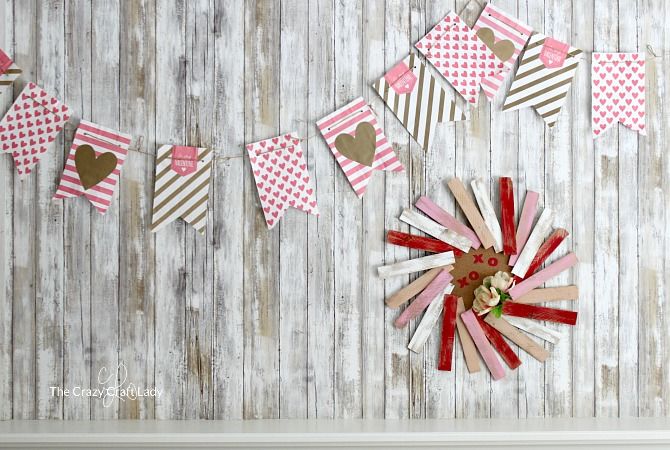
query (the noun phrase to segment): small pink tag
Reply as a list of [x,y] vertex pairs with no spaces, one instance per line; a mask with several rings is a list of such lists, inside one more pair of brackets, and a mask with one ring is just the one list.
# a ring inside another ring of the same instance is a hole
[[560,68],[564,64],[570,45],[557,40],[550,37],[546,37],[539,58],[547,68]]
[[172,170],[181,175],[184,176],[195,172],[197,168],[197,147],[177,146],[173,146],[171,157],[172,162],[171,165]]
[[0,48],[0,75],[4,74],[7,69],[13,64],[13,62]]
[[417,78],[411,70],[405,63],[404,61],[401,61],[389,71],[385,75],[384,77],[386,81],[394,90],[398,94],[406,94],[412,92],[416,83]]

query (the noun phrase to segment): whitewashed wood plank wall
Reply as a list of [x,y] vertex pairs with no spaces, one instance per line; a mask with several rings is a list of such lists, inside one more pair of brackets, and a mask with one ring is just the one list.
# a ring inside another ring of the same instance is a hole
[[[0,159],[0,419],[243,418],[402,418],[590,416],[662,416],[670,414],[670,319],[667,305],[670,276],[670,160],[666,148],[670,135],[670,7],[664,0],[498,0],[494,3],[537,28],[588,51],[654,51],[647,54],[647,137],[619,126],[593,143],[590,134],[590,57],[582,63],[556,128],[550,131],[532,110],[501,113],[502,95],[490,105],[483,99],[469,121],[441,126],[430,151],[425,155],[369,85],[409,51],[412,45],[448,11],[457,10],[472,24],[481,8],[476,1],[288,0],[0,0],[0,44],[25,71],[13,88],[0,90],[1,114],[26,82],[32,79],[75,109],[77,115],[33,175],[19,182],[7,154]],[[557,211],[556,223],[570,231],[568,243],[582,263],[551,283],[580,285],[581,300],[557,306],[579,307],[579,322],[554,348],[545,366],[521,351],[522,367],[502,381],[492,382],[486,370],[469,376],[460,351],[452,373],[436,372],[439,333],[434,332],[422,354],[411,353],[406,347],[419,319],[400,331],[392,325],[400,311],[385,308],[384,299],[411,278],[379,280],[375,267],[423,255],[384,243],[385,229],[409,230],[397,217],[421,195],[427,195],[453,213],[456,208],[444,180],[455,175],[467,182],[480,176],[492,195],[497,195],[497,176],[514,177],[518,205],[526,188],[540,191],[542,203]],[[149,232],[154,167],[152,156],[130,153],[117,194],[106,216],[100,216],[83,200],[51,201],[79,117],[134,134],[136,149],[153,154],[159,144],[174,143],[214,147],[219,155],[236,157],[215,164],[207,236],[203,237],[179,222],[155,235]],[[371,102],[407,171],[403,174],[375,173],[365,198],[358,200],[315,128],[315,120],[360,94]],[[315,182],[321,215],[318,219],[291,209],[273,232],[266,229],[243,144],[294,130],[309,138],[304,147]],[[51,396],[49,386],[95,386],[100,368],[113,368],[123,362],[134,385],[161,388],[163,396],[102,404],[101,400]]]

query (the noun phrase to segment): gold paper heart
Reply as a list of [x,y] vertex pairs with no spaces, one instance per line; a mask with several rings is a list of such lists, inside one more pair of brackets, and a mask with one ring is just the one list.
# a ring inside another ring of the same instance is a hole
[[96,158],[95,151],[90,145],[81,145],[76,149],[75,156],[75,164],[82,186],[86,190],[96,185],[106,178],[115,168],[117,164],[117,157],[111,152],[105,152]]
[[507,61],[514,54],[515,48],[511,40],[501,40],[495,43],[495,36],[493,31],[489,28],[480,28],[476,34],[492,51],[502,62]]
[[376,133],[374,128],[369,122],[360,122],[356,128],[356,132],[355,137],[349,134],[345,133],[338,135],[335,141],[336,149],[347,158],[369,167],[373,164],[376,148]]

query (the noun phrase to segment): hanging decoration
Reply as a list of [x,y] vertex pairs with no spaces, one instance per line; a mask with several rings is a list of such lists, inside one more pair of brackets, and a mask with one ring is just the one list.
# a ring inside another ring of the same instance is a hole
[[371,108],[361,96],[353,101],[318,121],[317,125],[337,161],[340,165],[356,194],[360,199],[365,194],[373,170],[383,170],[401,172],[404,168],[395,154]]
[[[428,270],[425,274],[386,299],[387,307],[396,308],[415,298],[395,320],[396,327],[402,327],[425,312],[408,346],[413,352],[420,352],[439,316],[443,316],[438,370],[451,370],[455,332],[458,332],[467,368],[471,372],[480,371],[478,352],[494,380],[505,377],[505,370],[496,353],[512,371],[522,363],[503,336],[540,361],[546,360],[550,352],[533,338],[539,338],[551,343],[557,343],[562,334],[534,321],[546,321],[570,325],[576,325],[577,312],[535,305],[543,302],[578,299],[577,286],[541,288],[544,283],[578,263],[574,253],[569,253],[541,269],[569,233],[560,227],[552,232],[553,212],[543,212],[536,227],[532,227],[536,213],[536,193],[529,193],[516,231],[513,187],[511,178],[503,177],[500,181],[500,221],[481,180],[474,180],[472,184],[475,201],[457,177],[447,183],[458,205],[470,222],[470,226],[459,222],[425,196],[416,205],[438,223],[426,217],[408,223],[421,231],[433,230],[431,238],[390,230],[386,238],[389,243],[432,253],[427,256],[378,267],[381,278]],[[454,242],[467,241],[478,244],[466,249],[454,247]],[[460,240],[444,232],[434,233],[441,228],[460,235]],[[513,253],[519,253],[515,265],[509,261]],[[503,243],[499,251],[496,247],[499,232]],[[500,231],[494,226],[503,223]]]
[[464,99],[473,104],[477,104],[479,90],[483,79],[494,77],[504,69],[505,65],[495,54],[456,13],[452,12],[446,16],[425,36],[415,44],[415,48],[424,55]]
[[33,83],[29,83],[18,97],[0,122],[0,139],[3,151],[12,154],[19,177],[22,178],[30,174],[41,157],[49,148],[49,144],[55,140],[70,116],[68,107]]
[[163,145],[158,150],[156,157],[156,166],[151,231],[157,232],[176,219],[181,218],[192,226],[201,234],[205,233],[207,221],[207,210],[211,177],[212,159],[212,151],[207,148],[167,145]]
[[22,71],[4,51],[0,48],[0,86],[8,86],[12,84],[20,75]]
[[495,55],[503,65],[502,69],[493,74],[486,75],[481,81],[482,88],[489,101],[493,100],[531,35],[532,28],[518,19],[513,17],[488,2],[472,29],[479,38]]
[[308,170],[304,154],[297,133],[293,132],[285,135],[263,140],[246,146],[263,211],[268,228],[272,229],[281,219],[288,208],[292,207],[317,216],[319,215],[315,193]]
[[548,127],[553,127],[563,106],[582,57],[582,50],[571,46],[541,33],[533,33],[520,61],[516,74],[503,106],[503,111],[513,111],[528,107],[532,107],[542,118]]
[[421,146],[424,150],[428,150],[438,123],[460,121],[467,120],[465,115],[451,98],[451,94],[441,85],[441,81],[434,78],[423,62],[413,52],[407,57],[398,63],[382,77],[373,84],[374,88],[412,136]]
[[131,141],[131,136],[87,121],[82,120],[77,129],[58,188],[53,199],[61,199],[77,197],[84,195],[101,214],[105,214],[111,203]]
[[645,136],[645,53],[593,53],[592,58],[592,122],[593,138],[597,137],[618,122],[633,130]]

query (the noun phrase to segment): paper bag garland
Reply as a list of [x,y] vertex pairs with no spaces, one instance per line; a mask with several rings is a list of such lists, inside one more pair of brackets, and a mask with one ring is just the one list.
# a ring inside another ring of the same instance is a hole
[[116,188],[122,167],[126,158],[132,136],[86,121],[82,120],[77,129],[58,188],[53,199],[60,199],[78,197],[83,194],[101,214],[105,214],[109,207]]
[[438,123],[466,120],[466,117],[442,86],[441,81],[435,79],[425,65],[413,52],[407,57],[398,63],[382,77],[372,85],[387,105],[424,150],[428,150]]
[[425,36],[415,44],[415,48],[425,56],[431,63],[460,94],[469,102],[473,104],[477,103],[480,85],[483,79],[487,79],[494,76],[506,67],[465,22],[453,11],[446,16]]
[[22,71],[12,60],[8,55],[7,56],[1,48],[0,50],[0,86],[8,86],[12,84],[20,75]]
[[582,50],[571,46],[540,33],[534,33],[531,37],[522,57],[514,79],[503,106],[503,111],[512,111],[527,107],[533,107],[538,114],[542,117],[547,126],[553,127],[564,103],[582,57]]
[[281,219],[288,208],[292,207],[317,216],[319,215],[315,195],[298,134],[294,132],[246,145],[257,189],[268,228],[272,229]]
[[645,136],[645,53],[593,53],[592,58],[592,125],[593,139],[618,122]]
[[360,97],[318,121],[317,125],[331,150],[359,198],[364,195],[373,170],[403,171],[404,169],[393,150],[370,107],[363,98]]
[[22,178],[31,173],[34,167],[42,156],[48,149],[49,144],[54,141],[70,116],[68,107],[33,83],[29,83],[18,97],[0,122],[0,144],[3,152],[12,154],[19,177]]
[[186,222],[190,224],[202,235],[206,230],[209,189],[211,179],[212,157],[212,150],[205,148],[165,145],[159,148],[156,157],[156,170],[152,217],[151,231],[156,232],[178,218],[182,218]]
[[533,29],[526,24],[495,7],[491,3],[487,3],[484,9],[473,27],[475,33],[503,64],[503,69],[494,74],[487,74],[482,80],[481,85],[487,98],[490,102],[494,98],[527,42]]

